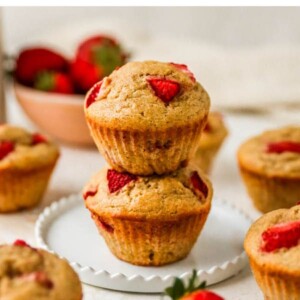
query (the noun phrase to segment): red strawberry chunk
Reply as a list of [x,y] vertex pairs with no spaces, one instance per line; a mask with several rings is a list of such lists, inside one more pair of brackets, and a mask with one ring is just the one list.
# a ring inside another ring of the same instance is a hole
[[13,142],[9,141],[0,141],[0,160],[2,160],[4,158],[10,153],[14,151],[15,145]]
[[101,89],[102,83],[102,81],[101,81],[97,83],[92,87],[92,89],[89,94],[89,95],[86,100],[86,104],[85,102],[86,108],[87,108],[93,103],[95,102],[98,95]]
[[205,127],[204,128],[204,132],[207,132],[208,133],[212,131],[212,128],[209,122],[207,122]]
[[192,172],[191,177],[190,176],[191,183],[194,189],[202,194],[204,197],[205,199],[208,195],[208,188],[206,184],[204,182],[200,177],[197,171],[193,171],[195,172]]
[[13,243],[14,246],[27,247],[31,247],[23,240],[18,239]]
[[85,201],[88,197],[96,195],[98,191],[98,187],[96,186],[90,186],[88,190],[84,192],[83,197]]
[[299,221],[295,221],[278,224],[274,226],[269,228],[262,233],[262,240],[263,240],[261,249],[265,252],[271,252],[281,248],[290,248],[299,245],[300,241],[300,219]]
[[53,282],[49,279],[46,273],[42,271],[38,271],[29,274],[23,275],[22,278],[23,279],[27,281],[34,281],[38,283],[44,287],[48,289],[52,289],[54,286]]
[[38,145],[36,144],[46,143],[48,142],[46,138],[42,135],[38,133],[36,133],[32,135],[32,145]]
[[110,169],[107,172],[107,176],[109,192],[112,193],[113,193],[120,190],[121,189],[126,185],[132,181],[136,180],[137,178],[137,176],[127,173],[120,173],[114,170]]
[[280,141],[282,142],[269,143],[267,146],[267,153],[275,153],[280,154],[286,152],[291,152],[300,153],[300,143],[295,142],[291,141]]
[[155,93],[156,96],[166,103],[170,102],[179,92],[180,90],[180,84],[177,82],[172,80],[157,78],[149,78],[147,80],[151,87]]
[[204,290],[201,290],[194,292],[183,297],[181,300],[223,300],[225,299],[221,297],[214,293],[210,291]]
[[113,233],[114,232],[114,228],[106,222],[99,216],[94,213],[92,213],[92,217],[95,221],[97,225],[109,233]]
[[79,58],[76,59],[76,60],[71,63],[71,77],[75,85],[77,92],[85,94],[88,90],[92,88],[95,84],[101,80],[104,76],[103,72],[100,66],[95,65],[87,61],[85,61]]
[[69,66],[69,62],[63,56],[58,53],[46,48],[28,48],[21,51],[18,58],[17,57],[15,75],[18,81],[23,84],[27,85],[32,86],[33,83],[38,73],[42,71],[54,71],[63,72],[67,71]]
[[172,63],[172,61],[170,64],[179,69],[183,72],[187,74],[194,83],[196,80],[193,73],[188,69],[187,65],[183,64]]

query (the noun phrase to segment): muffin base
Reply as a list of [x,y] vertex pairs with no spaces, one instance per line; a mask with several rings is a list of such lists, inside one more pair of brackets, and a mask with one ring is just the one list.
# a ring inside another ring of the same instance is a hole
[[210,210],[210,205],[206,205],[200,214],[182,217],[177,220],[164,221],[160,220],[126,220],[115,217],[103,218],[92,212],[92,217],[95,222],[99,232],[105,240],[107,245],[113,254],[120,259],[135,265],[148,266],[158,266],[168,264],[182,259],[188,255],[196,241],[205,223]]
[[268,270],[267,266],[262,267],[257,265],[254,260],[250,258],[250,263],[253,274],[259,286],[263,292],[265,300],[300,300],[300,278],[297,276],[293,276],[271,270]]
[[282,208],[289,208],[295,205],[300,199],[300,178],[288,178],[268,177],[261,174],[257,174],[250,171],[241,166],[240,167],[241,174],[247,189],[248,193],[252,200],[255,207],[260,211],[264,213],[277,209]]
[[200,138],[201,132],[207,121],[207,115],[203,119],[196,123],[176,128],[171,128],[164,130],[149,130],[145,131],[131,130],[119,130],[107,127],[101,126],[91,119],[87,119],[92,136],[100,152],[112,168],[119,172],[127,172],[137,175],[142,175],[163,174],[172,172],[181,167],[186,166],[189,160],[194,154]]
[[44,193],[46,189],[53,170],[55,166],[55,163],[50,166],[34,170],[27,171],[19,170],[0,170],[0,213],[5,213],[18,211],[23,209],[30,208],[38,204],[42,198]]

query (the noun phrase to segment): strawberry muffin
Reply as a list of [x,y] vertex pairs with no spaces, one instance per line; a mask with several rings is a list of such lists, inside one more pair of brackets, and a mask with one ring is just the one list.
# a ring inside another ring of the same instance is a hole
[[258,136],[251,138],[240,146],[237,156],[241,174],[249,194],[258,210],[265,213],[280,208],[288,208],[294,205],[300,198],[300,127],[294,126],[290,126],[279,129],[265,132]]
[[0,212],[11,212],[34,206],[41,200],[59,155],[59,150],[55,145],[40,134],[32,134],[21,128],[8,125],[0,125]]
[[60,259],[55,255],[40,249],[32,248],[22,240],[18,240],[12,245],[4,245],[0,246],[0,299],[7,300],[82,300],[82,289],[78,276],[65,260]]
[[99,150],[114,170],[121,172],[127,172],[137,175],[146,175],[170,173],[180,167],[187,165],[188,160],[193,156],[199,141],[201,132],[206,123],[210,104],[209,96],[202,86],[197,82],[185,65],[152,61],[130,62],[120,68],[94,86],[87,95],[85,101],[85,115],[93,138]]
[[201,168],[205,173],[210,173],[212,166],[213,162],[221,147],[228,133],[226,126],[224,122],[221,114],[217,112],[213,112],[208,115],[208,121],[203,131],[193,162]]
[[263,216],[251,226],[247,234],[244,245],[246,252],[249,257],[250,262],[253,273],[257,282],[264,294],[266,300],[300,300],[300,208],[298,204],[290,209],[281,209],[270,212]]
[[86,186],[83,192],[86,207],[89,209],[99,231],[105,240],[112,253],[120,259],[133,264],[147,266],[153,265],[157,266],[175,262],[187,256],[197,239],[205,223],[211,207],[212,187],[209,181],[201,171],[192,167],[187,167],[170,174],[161,176],[155,175],[147,177],[141,177],[127,173],[120,173],[112,169],[104,169],[94,176]]

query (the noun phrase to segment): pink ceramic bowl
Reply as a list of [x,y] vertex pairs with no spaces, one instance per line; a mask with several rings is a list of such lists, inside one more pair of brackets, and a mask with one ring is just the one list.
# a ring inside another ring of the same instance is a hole
[[84,99],[84,95],[70,95],[53,93],[40,91],[32,88],[27,87],[18,83],[14,83],[14,88],[16,96],[20,104],[26,113],[35,124],[43,131],[61,141],[78,145],[87,146],[93,145],[94,143],[91,137],[85,120],[83,107]]

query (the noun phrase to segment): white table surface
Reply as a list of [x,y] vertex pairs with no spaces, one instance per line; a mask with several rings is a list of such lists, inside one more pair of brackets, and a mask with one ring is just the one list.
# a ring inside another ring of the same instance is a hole
[[[14,214],[0,215],[0,243],[9,243],[18,238],[28,241],[30,244],[35,245],[34,232],[34,223],[42,209],[54,201],[58,200],[62,197],[74,193],[79,192],[91,175],[97,171],[105,162],[95,149],[75,148],[61,144],[61,157],[54,173],[47,193],[41,205],[35,209]],[[294,120],[291,118],[286,119],[286,111],[279,115],[268,115],[254,116],[240,115],[225,113],[225,117],[230,131],[230,135],[216,161],[212,176],[215,194],[233,203],[246,212],[250,216],[255,219],[260,215],[253,207],[246,193],[237,169],[235,154],[238,146],[244,139],[265,129],[275,127]],[[252,276],[249,267],[246,267],[239,275],[211,287],[212,290],[218,293],[228,300],[255,300],[264,299]],[[116,299],[118,300],[137,299],[141,300],[146,299],[161,299],[159,295],[153,295],[122,293],[84,285],[84,299],[88,300],[97,299]],[[9,88],[7,97],[9,113],[8,118],[11,123],[17,124],[29,127],[34,127],[21,111],[15,100],[14,96]],[[296,123],[296,114],[294,114]]]

